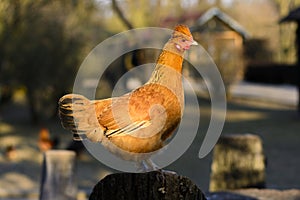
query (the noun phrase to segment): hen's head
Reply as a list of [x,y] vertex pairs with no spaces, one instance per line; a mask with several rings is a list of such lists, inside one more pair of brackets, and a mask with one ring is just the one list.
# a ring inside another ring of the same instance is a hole
[[197,42],[193,40],[193,37],[188,27],[184,25],[177,25],[174,29],[174,31],[172,35],[172,39],[175,44],[176,49],[180,51],[183,51],[189,49],[191,45],[198,45],[198,43]]

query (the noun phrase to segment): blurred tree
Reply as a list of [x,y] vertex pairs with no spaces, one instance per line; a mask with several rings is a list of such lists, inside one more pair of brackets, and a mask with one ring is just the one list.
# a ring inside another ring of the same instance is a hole
[[50,116],[56,114],[56,107],[58,98],[67,91],[71,89],[77,69],[84,55],[83,52],[91,47],[92,37],[97,33],[91,28],[99,26],[99,21],[96,16],[96,6],[92,0],[70,1],[61,1],[29,0],[25,1],[19,0],[4,0],[0,2],[0,58],[1,82],[13,85],[22,85],[26,87],[27,95],[31,113],[32,119],[35,123],[43,116]]
[[141,27],[158,26],[163,26],[166,28],[173,28],[162,25],[163,20],[167,17],[173,16],[177,16],[183,14],[187,10],[191,11],[191,9],[196,10],[199,6],[204,5],[205,1],[199,1],[199,5],[197,1],[191,1],[195,3],[191,4],[192,5],[184,3],[187,1],[179,0],[139,0],[141,1],[130,0],[122,1],[113,0],[109,1],[99,1],[100,14],[105,20],[104,22],[107,29],[111,31],[116,32],[122,31],[132,27],[137,28]]
[[[280,48],[279,49],[280,61],[285,63],[289,63],[291,64],[295,62],[296,62],[296,49],[294,44],[296,37],[295,39],[296,24],[292,23],[284,23],[286,24],[281,24],[279,27],[280,40],[279,41]],[[299,6],[300,6],[300,0],[272,0],[274,4],[275,4],[280,17],[286,16],[289,12]]]
[[113,9],[117,14],[121,20],[128,29],[133,29],[133,25],[132,24],[125,16],[118,4],[116,0],[112,0],[112,7]]
[[[300,5],[300,0],[290,0],[288,1],[276,0],[276,2],[279,8],[279,12],[285,14],[285,16],[281,21],[281,22],[285,22],[292,21],[297,22],[290,25],[289,24],[289,29],[284,29],[283,25],[281,27],[282,33],[281,31],[282,44],[285,44],[285,40],[286,41],[294,42],[295,45],[291,45],[296,49],[297,60],[295,61],[297,68],[297,77],[298,97],[298,101],[297,110],[299,114],[300,112],[300,49],[299,51],[300,45],[300,19],[298,14],[298,10]],[[292,29],[290,27],[294,27],[292,28],[294,29],[296,34],[292,35],[295,32],[291,32]],[[286,36],[293,36],[292,39],[294,40],[288,40],[290,39]],[[285,27],[286,28],[286,24]]]

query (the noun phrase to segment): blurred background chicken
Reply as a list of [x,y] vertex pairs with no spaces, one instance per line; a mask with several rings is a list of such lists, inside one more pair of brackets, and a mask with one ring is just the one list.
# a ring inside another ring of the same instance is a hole
[[16,159],[18,156],[16,148],[14,145],[8,145],[7,147],[6,145],[5,152],[5,158],[10,161],[12,161],[16,160]]
[[81,140],[86,138],[94,142],[99,142],[112,152],[126,160],[132,160],[140,162],[145,170],[154,169],[155,167],[148,156],[144,157],[145,153],[152,153],[163,147],[166,139],[170,137],[180,123],[184,107],[184,94],[182,84],[182,71],[183,55],[185,51],[189,49],[191,45],[197,45],[192,36],[188,27],[181,25],[177,25],[171,37],[165,45],[158,59],[154,70],[148,82],[142,86],[136,89],[131,92],[119,97],[91,101],[81,95],[75,94],[69,94],[62,97],[59,101],[59,113],[63,127],[69,130],[73,133],[74,140]]
[[59,140],[57,137],[54,137],[52,138],[48,129],[44,127],[40,129],[39,133],[38,146],[41,152],[44,152],[51,149],[55,149],[58,146]]

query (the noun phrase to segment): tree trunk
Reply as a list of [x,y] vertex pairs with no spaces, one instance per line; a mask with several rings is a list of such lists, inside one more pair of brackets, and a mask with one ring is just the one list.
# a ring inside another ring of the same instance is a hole
[[297,68],[298,66],[298,81],[297,79],[298,83],[298,114],[300,114],[300,64],[299,62]]
[[109,175],[96,184],[91,195],[89,199],[92,200],[140,200],[173,200],[177,199],[186,200],[204,200],[206,199],[204,195],[201,191],[192,181],[185,177],[174,174],[157,171],[145,173],[121,173]]
[[31,119],[31,121],[33,124],[37,124],[39,121],[38,111],[37,111],[36,107],[36,103],[37,103],[34,95],[34,91],[28,87],[27,87],[28,89],[27,94],[29,106],[30,115]]
[[300,21],[297,21],[296,38],[297,55],[297,70],[298,68],[297,72],[298,72],[297,78],[298,94],[298,105],[297,109],[299,114],[300,114]]

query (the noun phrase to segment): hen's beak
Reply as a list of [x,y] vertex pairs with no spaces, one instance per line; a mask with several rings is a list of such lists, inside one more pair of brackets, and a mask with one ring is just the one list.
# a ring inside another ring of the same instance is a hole
[[191,44],[192,45],[198,45],[198,44],[194,39]]

